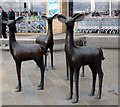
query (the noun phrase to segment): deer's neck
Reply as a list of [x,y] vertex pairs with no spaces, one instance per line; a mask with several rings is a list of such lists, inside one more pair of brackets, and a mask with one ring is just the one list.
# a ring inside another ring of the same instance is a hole
[[52,22],[50,23],[48,23],[48,33],[46,33],[50,36],[53,36],[52,26]]
[[9,43],[11,44],[16,43],[15,32],[15,27],[10,27],[9,30]]
[[72,48],[74,43],[73,40],[73,27],[75,26],[71,26],[67,25],[66,28],[67,26],[66,31],[66,39],[65,46],[68,48]]

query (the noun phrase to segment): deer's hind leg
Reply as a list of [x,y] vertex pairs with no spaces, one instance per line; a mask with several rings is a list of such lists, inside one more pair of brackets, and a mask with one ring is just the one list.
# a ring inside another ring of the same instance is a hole
[[55,70],[55,68],[53,64],[53,47],[50,48],[51,56],[51,69],[54,70]]
[[36,60],[35,61],[39,67],[41,71],[41,80],[39,85],[38,86],[38,90],[40,90],[44,89],[44,75],[45,69],[44,65],[43,60],[38,60],[40,61]]
[[47,57],[48,55],[47,50],[46,48],[45,55],[45,71],[48,71],[47,64]]
[[101,98],[102,90],[102,85],[103,77],[103,73],[101,65],[101,63],[99,63],[96,68],[97,70],[97,71],[99,78],[99,88],[98,93],[96,97],[96,99],[100,99]]
[[96,69],[94,65],[89,65],[90,68],[92,72],[92,77],[93,79],[91,92],[90,92],[89,96],[94,96],[95,92],[95,87],[96,81],[97,73]]

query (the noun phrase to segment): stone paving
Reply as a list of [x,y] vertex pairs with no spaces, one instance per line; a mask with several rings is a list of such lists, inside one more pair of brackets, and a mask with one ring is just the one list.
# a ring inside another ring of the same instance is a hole
[[[37,90],[37,87],[36,87],[39,83],[41,76],[40,77],[40,72],[38,68],[36,68],[36,64],[32,61],[23,62],[22,65],[22,92],[18,93],[16,93],[14,88],[16,87],[17,83],[16,70],[14,61],[11,56],[9,52],[10,51],[0,50],[0,55],[2,55],[0,61],[2,65],[2,105],[72,105],[71,100],[69,101],[65,99],[69,93],[69,81],[65,81],[65,73],[66,75],[65,68],[65,58],[64,51],[58,51],[54,52],[54,56],[55,70],[51,70],[50,65],[50,54],[48,57],[49,61],[48,62],[48,68],[50,70],[45,72],[45,86],[44,90]],[[90,70],[86,65],[85,70],[85,77],[80,77],[80,82],[79,86],[80,86],[79,90],[80,94],[79,102],[74,105],[118,105],[118,50],[116,49],[103,49],[105,58],[106,58],[103,62],[103,69],[104,75],[103,86],[103,90],[102,99],[98,100],[96,100],[94,95],[93,97],[88,96],[89,93],[91,89],[92,78],[92,74]],[[96,93],[95,95],[97,94],[98,86],[98,78],[97,80],[96,89]]]

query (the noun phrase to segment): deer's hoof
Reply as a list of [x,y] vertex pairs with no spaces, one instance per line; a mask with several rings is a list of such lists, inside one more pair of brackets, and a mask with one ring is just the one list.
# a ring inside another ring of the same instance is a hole
[[81,77],[84,77],[84,74],[82,72]]
[[102,96],[98,95],[94,98],[97,99],[101,99],[101,97]]
[[67,75],[65,78],[65,81],[68,81],[69,79],[69,77]]
[[51,67],[52,70],[56,70],[55,69],[54,65],[53,67]]
[[78,98],[77,98],[73,100],[72,103],[74,104],[78,102]]
[[72,99],[72,95],[70,95],[65,99],[68,100]]
[[16,91],[15,89],[15,92],[21,92],[21,89],[19,87]]
[[45,71],[48,71],[47,67],[46,69],[45,67]]
[[42,86],[40,85],[36,86],[38,87]]
[[43,90],[44,89],[43,86],[40,86],[36,89],[39,90]]
[[94,96],[94,93],[92,92],[87,95],[89,96]]

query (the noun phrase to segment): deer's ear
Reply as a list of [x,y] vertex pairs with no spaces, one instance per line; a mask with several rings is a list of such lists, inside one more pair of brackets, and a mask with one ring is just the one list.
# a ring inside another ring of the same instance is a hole
[[66,20],[66,17],[62,15],[58,15],[58,19],[60,22],[64,22],[65,24]]
[[42,16],[43,21],[44,20],[47,20],[47,17],[46,16]]
[[72,18],[73,18],[79,14],[80,13],[77,13],[73,15]]
[[77,15],[73,18],[74,22],[81,21],[83,20],[86,15],[84,14],[79,14]]
[[20,17],[16,19],[15,22],[16,23],[21,23],[23,21],[23,17]]
[[56,19],[58,16],[58,14],[55,14],[52,18],[52,19]]
[[2,23],[7,24],[8,24],[8,19],[3,17],[2,19]]

